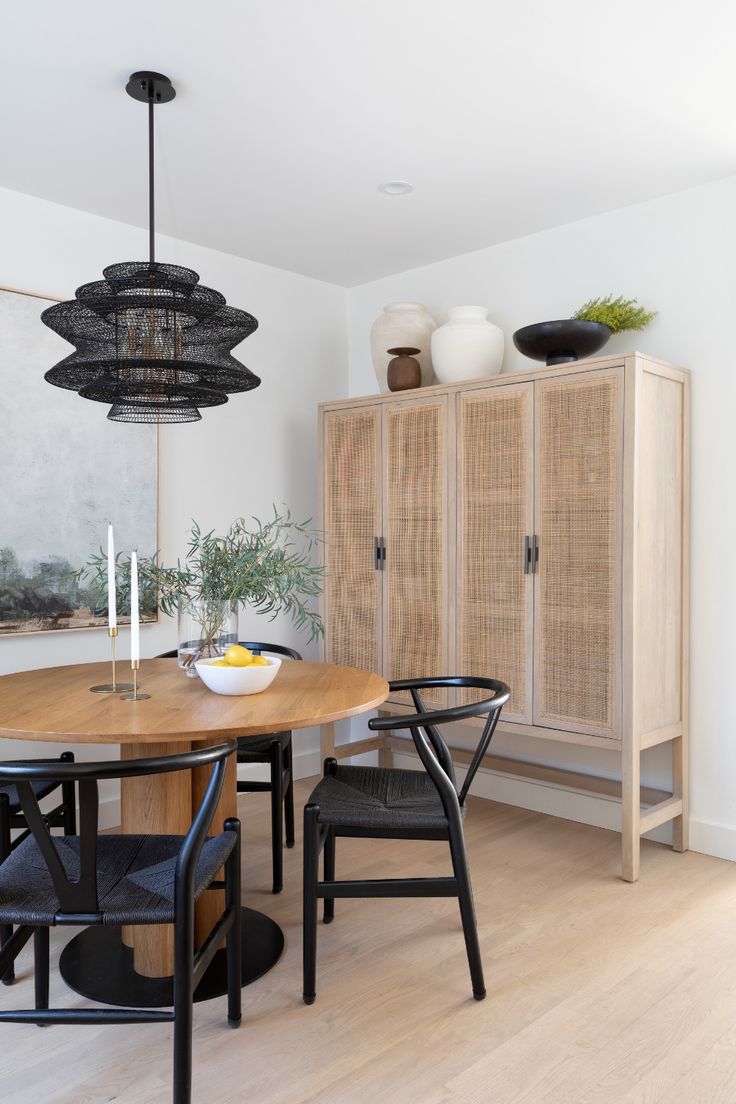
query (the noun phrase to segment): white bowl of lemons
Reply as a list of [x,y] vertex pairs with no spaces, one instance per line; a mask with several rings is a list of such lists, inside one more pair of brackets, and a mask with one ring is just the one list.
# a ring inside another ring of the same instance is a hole
[[267,689],[276,677],[282,660],[273,656],[254,655],[249,649],[237,644],[231,646],[222,657],[195,661],[195,668],[200,678],[207,687],[217,694],[235,696],[257,694]]

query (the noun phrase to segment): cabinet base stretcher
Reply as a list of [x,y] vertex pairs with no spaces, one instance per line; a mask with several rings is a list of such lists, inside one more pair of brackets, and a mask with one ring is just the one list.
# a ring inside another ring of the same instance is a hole
[[[559,767],[551,767],[511,757],[488,753],[483,757],[482,766],[487,770],[524,780],[532,780],[618,801],[622,807],[622,879],[630,882],[637,881],[639,874],[640,837],[669,821],[673,823],[673,850],[682,852],[688,849],[685,795],[681,792],[672,792],[639,785],[638,803],[634,806],[624,781],[607,778]],[[335,744],[334,725],[328,724],[321,727],[321,759],[332,757],[339,760],[377,751],[380,766],[391,766],[394,752],[406,755],[416,755],[412,739],[387,733],[355,742]],[[658,742],[672,742],[674,787],[679,790],[679,736],[674,736]],[[468,765],[472,758],[472,750],[450,747],[453,761],[460,766]],[[403,707],[396,705],[392,711],[401,712]],[[387,711],[379,709],[379,715],[386,715]]]

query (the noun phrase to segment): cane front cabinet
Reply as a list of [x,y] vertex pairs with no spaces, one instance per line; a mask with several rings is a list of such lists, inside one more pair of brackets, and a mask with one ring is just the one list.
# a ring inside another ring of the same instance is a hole
[[[485,675],[505,680],[513,691],[501,723],[503,730],[616,751],[622,758],[622,822],[625,878],[637,877],[640,833],[672,819],[675,848],[686,848],[688,432],[689,374],[647,356],[631,354],[500,376],[471,383],[329,403],[320,408],[323,459],[322,493],[326,570],[324,603],[326,659],[378,671],[390,679],[454,673]],[[672,744],[673,790],[643,807],[639,781],[640,751],[663,741]],[[492,768],[515,770],[514,762],[493,757]]]

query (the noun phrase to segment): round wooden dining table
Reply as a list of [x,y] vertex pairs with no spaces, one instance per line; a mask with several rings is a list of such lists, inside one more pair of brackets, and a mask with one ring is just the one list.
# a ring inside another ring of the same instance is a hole
[[[271,686],[259,695],[225,696],[210,692],[198,678],[188,678],[170,658],[142,661],[139,682],[148,699],[126,701],[116,694],[90,693],[90,686],[109,680],[109,663],[98,663],[34,670],[0,677],[0,738],[46,742],[119,745],[122,759],[152,757],[187,749],[212,746],[224,740],[325,725],[380,707],[388,695],[388,683],[380,676],[349,667],[313,662],[284,662]],[[161,1006],[173,1001],[173,931],[170,926],[119,928],[99,926],[87,928],[64,948],[60,963],[61,974],[73,989],[92,999],[122,1005]],[[121,823],[123,833],[185,835],[206,786],[210,767],[192,771],[121,780]],[[283,952],[284,934],[272,919],[253,909],[243,910],[243,981],[255,980],[273,966]],[[237,816],[236,759],[230,757],[223,791],[211,829],[219,833],[226,818]],[[196,940],[198,945],[205,939],[222,909],[219,890],[205,893],[197,903]],[[218,953],[194,995],[200,1001],[225,991],[224,952]]]

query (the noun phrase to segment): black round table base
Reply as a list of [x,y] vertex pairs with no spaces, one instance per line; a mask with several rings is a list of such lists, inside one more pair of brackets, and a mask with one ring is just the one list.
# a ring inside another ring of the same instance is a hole
[[[68,943],[60,957],[60,973],[67,984],[79,994],[100,1003],[143,1008],[173,1005],[173,977],[149,978],[135,972],[133,965],[133,950],[122,943],[120,927],[93,926],[87,928]],[[280,958],[284,948],[284,934],[275,922],[264,914],[248,908],[242,908],[242,950],[243,954],[242,981],[245,986],[270,970]],[[215,955],[194,994],[195,1003],[226,994],[226,954],[220,949]]]

